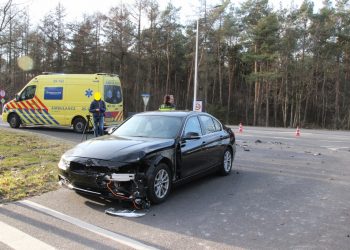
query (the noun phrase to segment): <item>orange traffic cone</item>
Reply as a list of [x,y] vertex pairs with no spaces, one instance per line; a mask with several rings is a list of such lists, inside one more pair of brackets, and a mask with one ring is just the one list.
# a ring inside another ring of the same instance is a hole
[[295,136],[300,136],[300,130],[298,125],[296,131]]
[[243,127],[241,122],[239,125],[239,133],[243,133]]

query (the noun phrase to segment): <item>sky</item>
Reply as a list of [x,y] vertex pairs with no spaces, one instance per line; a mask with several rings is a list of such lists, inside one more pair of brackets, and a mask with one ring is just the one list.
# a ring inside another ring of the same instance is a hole
[[[32,23],[39,23],[43,16],[50,11],[55,9],[59,2],[63,5],[66,10],[66,21],[81,21],[83,17],[83,14],[92,14],[98,11],[106,15],[111,7],[119,6],[122,4],[129,4],[133,2],[133,0],[14,0],[14,4],[18,4],[19,9],[25,8],[29,10],[29,13]],[[172,0],[171,3],[177,7],[181,7],[181,19],[195,19],[195,14],[200,4],[201,0]],[[303,0],[269,0],[273,7],[278,8],[281,1],[284,7],[288,7],[292,4],[298,6],[302,3]],[[208,7],[220,4],[223,0],[207,0]],[[164,10],[169,0],[159,0],[160,10]],[[318,9],[322,4],[322,0],[314,0],[315,6]],[[245,0],[231,0],[237,4]],[[4,2],[8,0],[0,0],[0,2]]]

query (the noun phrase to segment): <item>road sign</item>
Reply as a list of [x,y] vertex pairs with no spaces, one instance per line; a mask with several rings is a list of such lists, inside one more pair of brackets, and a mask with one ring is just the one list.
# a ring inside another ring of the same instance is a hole
[[1,100],[2,105],[3,104],[5,103],[5,99],[3,97]]
[[202,112],[202,101],[195,101],[194,110],[195,111]]
[[0,97],[5,97],[6,92],[4,90],[0,90]]
[[150,94],[146,93],[145,93],[141,94],[141,95],[143,99],[144,105],[144,111],[146,111],[146,109],[150,96]]

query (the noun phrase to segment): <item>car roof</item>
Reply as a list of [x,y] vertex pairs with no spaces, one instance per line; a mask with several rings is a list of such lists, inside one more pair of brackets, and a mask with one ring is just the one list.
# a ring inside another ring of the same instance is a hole
[[173,110],[171,111],[154,111],[144,112],[136,114],[137,115],[148,115],[153,116],[151,115],[162,116],[166,116],[181,117],[185,117],[194,114],[198,114],[203,113],[201,114],[206,114],[208,113],[193,111],[189,111],[183,110],[185,111],[179,110]]

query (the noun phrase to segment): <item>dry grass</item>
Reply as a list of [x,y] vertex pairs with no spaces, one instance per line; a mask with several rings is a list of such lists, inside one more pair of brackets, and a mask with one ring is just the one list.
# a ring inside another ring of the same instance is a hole
[[58,188],[57,180],[57,164],[62,154],[68,149],[72,147],[72,144],[49,137],[21,131],[15,131],[12,129],[0,128],[0,203],[16,200],[54,190]]

